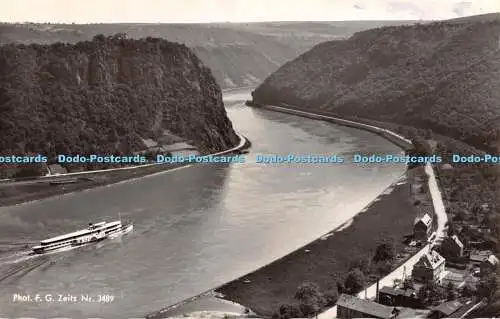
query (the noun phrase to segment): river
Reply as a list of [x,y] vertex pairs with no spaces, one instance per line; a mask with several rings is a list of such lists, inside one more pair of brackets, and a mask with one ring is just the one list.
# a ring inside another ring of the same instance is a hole
[[[357,152],[400,153],[397,147],[378,136],[362,131],[284,114],[244,107],[242,100],[249,99],[249,91],[232,91],[225,96],[229,116],[235,128],[250,139],[253,145],[245,164],[196,166],[127,182],[18,206],[0,208],[0,242],[34,242],[47,237],[79,229],[90,221],[117,219],[118,212],[135,220],[135,232],[120,239],[49,256],[51,263],[22,275],[0,282],[0,317],[81,317],[124,318],[139,317],[207,290],[247,273],[284,255],[326,233],[352,217],[404,172],[404,165],[365,166],[349,164],[310,165],[304,164],[270,166],[255,163],[255,153],[342,154],[346,156]],[[79,299],[75,302],[12,301],[15,293],[36,296],[71,294]],[[90,303],[79,300],[81,295],[109,294],[115,297],[110,303]],[[20,254],[17,258],[11,255],[0,258],[2,264],[25,258]]]

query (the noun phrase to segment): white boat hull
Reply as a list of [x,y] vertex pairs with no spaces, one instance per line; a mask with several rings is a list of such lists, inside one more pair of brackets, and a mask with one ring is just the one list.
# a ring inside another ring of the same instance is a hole
[[101,236],[93,237],[89,240],[85,241],[70,241],[59,244],[54,246],[46,247],[37,246],[33,248],[33,254],[45,254],[58,252],[65,251],[84,246],[90,245],[104,241],[107,239],[111,239],[119,237],[132,231],[133,229],[133,223],[128,223],[130,224],[122,225],[116,229],[107,232]]
[[120,230],[119,230],[115,232],[110,233],[108,236],[109,239],[115,238],[128,233],[132,231],[133,229],[133,224],[131,223],[127,225],[123,225]]

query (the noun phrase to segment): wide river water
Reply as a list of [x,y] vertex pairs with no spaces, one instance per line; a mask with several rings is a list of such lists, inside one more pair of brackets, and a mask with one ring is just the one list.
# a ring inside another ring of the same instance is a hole
[[[127,182],[17,206],[0,208],[0,243],[32,242],[81,228],[91,221],[116,219],[119,213],[132,219],[136,223],[134,232],[119,239],[95,246],[49,255],[51,263],[0,282],[0,317],[71,317],[131,318],[141,316],[215,287],[260,267],[300,247],[335,228],[351,218],[405,171],[404,164],[383,165],[325,164],[266,165],[254,163],[256,154],[340,154],[348,156],[358,152],[371,153],[401,153],[398,148],[380,137],[367,132],[293,116],[245,107],[241,100],[249,99],[249,91],[233,91],[225,96],[229,116],[235,128],[250,139],[253,145],[245,164],[195,166]],[[54,302],[13,302],[14,294],[46,296],[50,294],[56,297]],[[114,296],[114,301],[107,303],[80,302],[81,294],[88,295],[106,294]],[[24,253],[0,256],[0,263],[26,263]],[[77,296],[77,302],[58,302],[58,294]]]

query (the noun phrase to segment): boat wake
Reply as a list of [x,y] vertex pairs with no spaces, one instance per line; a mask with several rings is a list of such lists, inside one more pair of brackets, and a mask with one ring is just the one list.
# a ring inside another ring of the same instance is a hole
[[12,256],[12,260],[7,261],[3,260],[0,264],[0,282],[4,281],[8,279],[17,278],[24,275],[33,270],[51,261],[46,256],[39,256],[31,255],[29,251],[24,252],[22,256],[16,255]]
[[28,251],[21,251],[7,255],[0,257],[0,267],[5,265],[14,264],[29,260],[29,259],[33,258],[31,251],[27,250]]
[[18,243],[14,242],[4,243],[0,243],[0,275],[0,282],[9,279],[18,278],[37,268],[44,266],[48,267],[71,255],[63,254],[58,257],[51,256],[57,254],[89,246],[98,249],[104,247],[105,243],[104,239],[108,239],[111,243],[115,242],[125,234],[132,232],[134,224],[130,223],[123,225],[121,220],[109,223],[103,222],[95,224],[90,224],[89,228],[64,235],[41,241],[39,245],[33,247],[29,251],[30,243]]
[[19,278],[36,269],[46,268],[51,266],[65,258],[69,257],[69,255],[63,253],[86,247],[90,247],[98,249],[102,248],[108,244],[112,244],[122,240],[122,236],[116,235],[114,236],[110,236],[110,241],[106,242],[89,243],[77,246],[70,246],[59,249],[55,251],[51,251],[47,252],[42,255],[34,253],[32,250],[27,250],[19,251],[0,257],[0,283],[6,280]]

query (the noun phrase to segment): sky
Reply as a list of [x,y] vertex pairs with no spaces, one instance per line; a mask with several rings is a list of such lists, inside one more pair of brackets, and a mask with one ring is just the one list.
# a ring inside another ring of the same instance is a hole
[[396,0],[207,0],[44,0],[1,0],[0,22],[34,22],[79,23],[130,22],[168,23],[211,22],[293,21],[328,21],[351,20],[439,20],[500,11],[500,0],[416,0],[410,1]]

